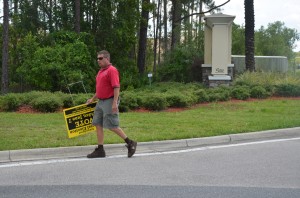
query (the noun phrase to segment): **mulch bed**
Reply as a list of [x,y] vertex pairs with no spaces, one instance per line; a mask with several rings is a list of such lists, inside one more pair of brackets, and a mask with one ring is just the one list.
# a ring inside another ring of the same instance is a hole
[[28,105],[23,105],[21,106],[20,106],[16,112],[19,113],[41,113],[39,111],[35,110],[32,106]]

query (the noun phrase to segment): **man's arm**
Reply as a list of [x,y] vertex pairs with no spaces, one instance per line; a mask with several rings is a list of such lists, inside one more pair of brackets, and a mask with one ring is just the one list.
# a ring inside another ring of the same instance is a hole
[[95,100],[97,99],[97,95],[95,94],[93,97],[87,100],[86,104],[90,104],[91,103]]
[[120,87],[115,87],[114,90],[114,95],[112,107],[112,113],[117,113],[118,111],[118,103],[117,105],[118,101],[118,100],[120,92]]

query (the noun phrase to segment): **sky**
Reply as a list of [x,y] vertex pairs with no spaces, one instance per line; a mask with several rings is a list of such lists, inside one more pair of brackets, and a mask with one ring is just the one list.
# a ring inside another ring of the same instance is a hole
[[[300,33],[300,13],[299,15],[300,5],[299,0],[254,0],[255,25],[255,29],[258,30],[263,25],[266,29],[268,24],[276,21],[280,21],[284,23],[286,27],[292,29],[296,29],[299,35]],[[236,17],[233,22],[240,25],[245,25],[244,18],[244,0],[230,0],[230,2],[225,5],[221,7],[223,15],[224,14],[237,16]],[[228,0],[215,0],[215,5],[221,5]],[[300,40],[296,43],[297,47],[292,51],[299,52],[300,50]]]

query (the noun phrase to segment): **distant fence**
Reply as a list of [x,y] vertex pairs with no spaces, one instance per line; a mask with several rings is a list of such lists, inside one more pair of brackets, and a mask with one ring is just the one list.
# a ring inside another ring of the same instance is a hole
[[[288,71],[288,61],[287,57],[281,56],[255,56],[255,67],[256,71],[276,72],[279,72],[284,73]],[[245,70],[245,56],[243,55],[232,55],[231,58],[231,60],[234,65],[234,69],[236,74],[243,73]]]

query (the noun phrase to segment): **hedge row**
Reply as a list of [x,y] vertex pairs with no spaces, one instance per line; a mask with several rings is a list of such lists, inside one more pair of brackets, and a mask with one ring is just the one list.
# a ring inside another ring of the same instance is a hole
[[251,87],[245,86],[226,87],[222,87],[211,89],[205,88],[198,84],[185,84],[185,85],[178,83],[166,84],[162,83],[155,87],[148,87],[141,90],[124,91],[121,95],[121,101],[120,110],[127,111],[143,107],[150,110],[155,110],[157,111],[165,109],[169,107],[188,107],[195,104],[207,102],[227,101],[233,98],[238,99],[245,100],[249,98],[265,98],[271,95],[266,89],[260,86]]
[[229,101],[227,100],[233,99],[246,100],[250,98],[266,98],[272,96],[295,97],[300,96],[300,85],[290,84],[282,84],[271,86],[270,85],[266,86],[258,85],[254,84],[250,85],[237,84],[229,87],[221,86],[222,87],[208,89],[199,84],[193,83],[188,84],[174,83],[160,83],[153,87],[148,87],[141,90],[126,91],[121,94],[122,101],[120,107],[121,111],[126,111],[142,107],[151,110],[162,110],[171,107],[188,107],[195,104],[206,102]]
[[[144,108],[155,111],[163,110],[169,107],[188,107],[195,104],[207,102],[227,101],[231,99],[236,99],[245,100],[249,98],[266,98],[270,96],[283,96],[287,97],[294,96],[300,96],[300,85],[288,84],[282,84],[273,86],[249,85],[236,84],[236,85],[228,87],[221,87],[210,89],[204,88],[201,84],[191,83],[187,84],[177,83],[159,83],[151,86],[138,89],[122,91],[120,96],[121,96],[120,112],[124,112],[140,108]],[[62,108],[66,108],[86,103],[84,102],[94,94],[74,94],[72,95],[60,92],[51,93],[49,92],[34,92],[23,93],[23,94],[12,93],[0,96],[0,111],[16,111],[20,107],[24,105],[30,105],[36,110],[42,112],[54,112]]]
[[67,108],[81,104],[85,103],[88,98],[90,98],[92,94],[74,94],[72,95],[60,92],[50,93],[52,92],[43,92],[31,91],[33,92],[21,93],[11,93],[1,96],[0,97],[0,111],[17,111],[21,106],[28,105],[34,109],[40,112],[54,112],[59,110],[62,108]]

